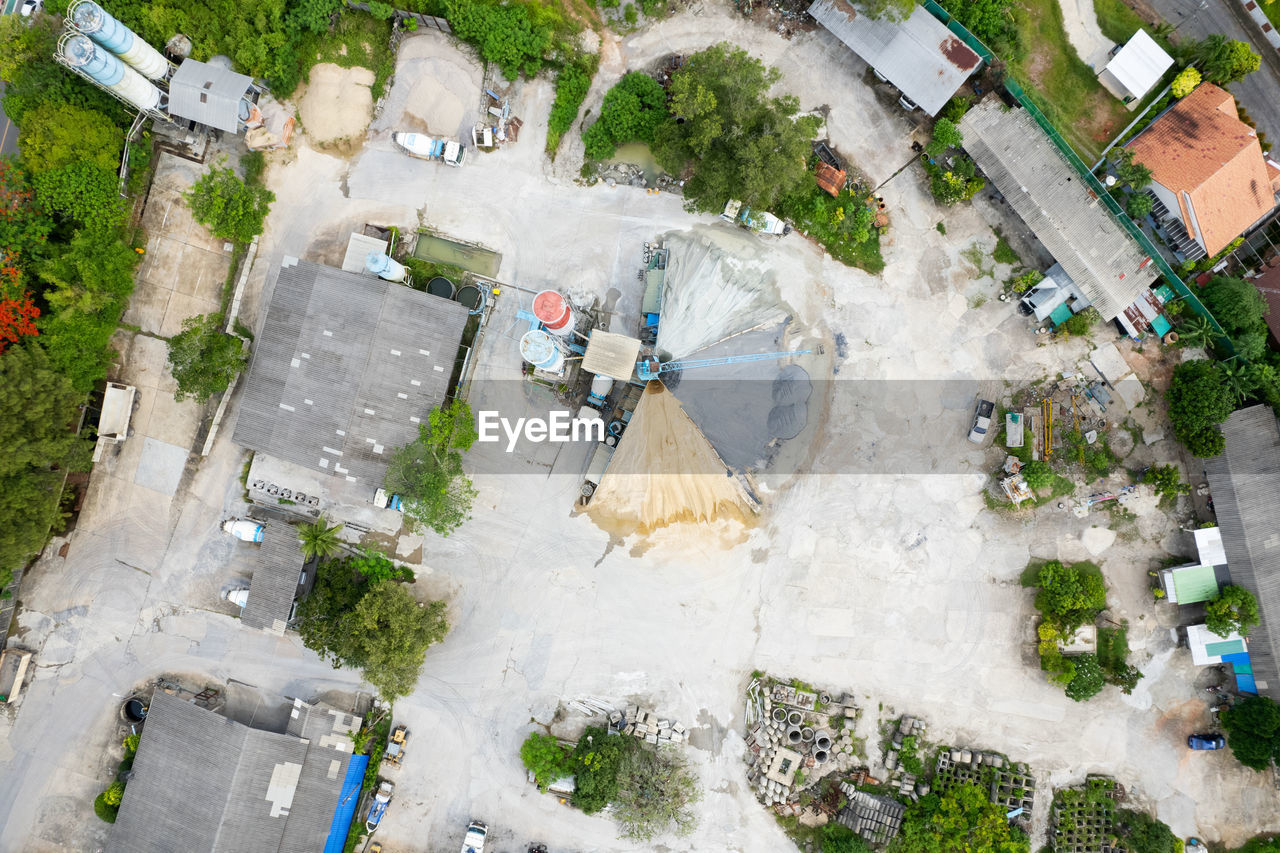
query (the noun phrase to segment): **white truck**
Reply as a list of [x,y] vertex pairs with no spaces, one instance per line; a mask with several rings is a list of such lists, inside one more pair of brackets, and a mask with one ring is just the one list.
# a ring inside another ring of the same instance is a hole
[[410,155],[424,160],[439,160],[450,166],[461,166],[465,155],[465,149],[459,141],[431,137],[424,134],[398,132],[393,134],[393,141]]
[[487,825],[478,821],[472,820],[469,825],[461,849],[461,853],[483,853],[487,832]]

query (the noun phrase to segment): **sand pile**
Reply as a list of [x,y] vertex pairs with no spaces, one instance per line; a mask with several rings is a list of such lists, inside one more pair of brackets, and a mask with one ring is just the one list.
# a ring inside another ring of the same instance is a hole
[[435,78],[420,78],[413,82],[409,90],[405,118],[411,127],[417,122],[424,131],[430,134],[452,138],[458,135],[463,122],[464,108],[462,101],[451,89],[441,85]]
[[627,535],[634,532],[645,533],[680,522],[703,523],[727,520],[745,524],[753,515],[753,503],[674,396],[659,381],[650,382],[587,510],[600,527]]
[[363,137],[372,117],[373,101],[370,88],[375,78],[374,72],[364,68],[344,68],[331,63],[320,63],[311,68],[308,82],[299,103],[299,110],[304,129],[313,143],[322,144]]

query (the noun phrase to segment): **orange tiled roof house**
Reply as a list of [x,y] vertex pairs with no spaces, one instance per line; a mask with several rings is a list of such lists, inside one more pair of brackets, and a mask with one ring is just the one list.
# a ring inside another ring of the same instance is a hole
[[1238,118],[1235,102],[1229,92],[1205,82],[1158,118],[1126,147],[1134,152],[1134,159],[1152,171],[1152,183],[1148,188],[1157,201],[1154,213],[1179,249],[1190,259],[1215,255],[1274,209],[1280,185],[1280,166],[1263,156],[1256,132]]

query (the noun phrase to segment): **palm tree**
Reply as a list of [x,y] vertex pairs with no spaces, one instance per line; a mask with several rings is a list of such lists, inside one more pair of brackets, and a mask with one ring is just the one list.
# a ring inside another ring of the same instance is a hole
[[1219,369],[1224,381],[1236,405],[1240,405],[1250,398],[1259,383],[1259,372],[1257,366],[1235,362],[1227,362],[1219,365]]
[[299,530],[299,538],[303,555],[309,561],[317,558],[322,559],[329,557],[339,552],[342,547],[342,543],[337,534],[343,527],[342,523],[330,526],[324,518],[320,517],[316,521],[300,525]]
[[1212,340],[1215,334],[1209,321],[1203,316],[1196,315],[1187,319],[1176,328],[1180,343],[1189,347],[1207,346]]

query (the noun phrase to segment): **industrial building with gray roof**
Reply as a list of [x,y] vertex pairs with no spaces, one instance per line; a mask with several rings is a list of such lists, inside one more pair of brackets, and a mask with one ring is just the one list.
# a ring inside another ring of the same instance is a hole
[[847,0],[815,0],[807,12],[910,100],[930,115],[936,115],[981,64],[981,57],[924,8],[918,4],[906,19],[901,21],[871,17]]
[[260,544],[244,543],[242,547],[253,549],[254,569],[247,602],[241,615],[243,625],[279,635],[283,634],[291,618],[295,599],[308,591],[314,574],[304,570],[305,561],[296,532],[289,524],[267,524]]
[[1261,622],[1248,635],[1248,656],[1258,693],[1280,701],[1280,544],[1280,426],[1273,411],[1263,404],[1234,412],[1221,427],[1225,440],[1225,451],[1204,463],[1232,582],[1253,592],[1257,598]]
[[152,698],[128,783],[107,849],[127,853],[310,853],[323,850],[333,829],[353,746],[347,732],[358,729],[359,718],[331,708],[295,701],[284,732],[256,730],[171,695],[158,691]]
[[445,399],[469,311],[458,303],[377,278],[287,257],[281,263],[260,332],[257,337],[234,434],[235,443],[279,459],[368,486],[371,492],[381,486],[391,453],[416,439],[429,412]]
[[1157,275],[1151,259],[1118,223],[1025,108],[1008,109],[999,99],[990,95],[966,113],[960,124],[965,150],[1105,319],[1110,321],[1138,299]]
[[178,67],[170,80],[168,109],[171,115],[190,120],[206,126],[237,134],[241,122],[249,117],[247,98],[253,85],[252,78],[217,65],[186,59]]

